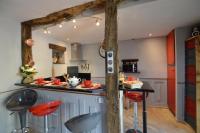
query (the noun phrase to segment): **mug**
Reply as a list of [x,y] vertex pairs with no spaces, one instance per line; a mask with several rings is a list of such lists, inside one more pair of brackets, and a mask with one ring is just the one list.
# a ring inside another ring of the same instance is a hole
[[53,82],[54,85],[59,85],[60,83],[60,79],[54,79]]
[[37,80],[36,78],[36,83],[39,84],[45,83],[43,82],[45,81],[44,78],[38,78]]
[[90,80],[86,80],[83,82],[85,87],[90,87],[92,85],[92,81]]
[[137,79],[133,76],[128,76],[127,80],[129,81],[133,81]]

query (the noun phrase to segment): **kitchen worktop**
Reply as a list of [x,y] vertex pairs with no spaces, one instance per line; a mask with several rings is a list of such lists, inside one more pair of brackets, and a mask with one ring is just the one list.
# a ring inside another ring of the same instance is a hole
[[29,88],[38,89],[42,89],[52,91],[59,91],[66,92],[75,93],[88,94],[101,95],[103,94],[105,89],[104,85],[102,85],[102,87],[97,89],[83,88],[79,89],[81,88],[71,87],[67,85],[61,86],[47,86],[43,85],[31,84],[17,83],[14,85],[19,86],[23,86]]

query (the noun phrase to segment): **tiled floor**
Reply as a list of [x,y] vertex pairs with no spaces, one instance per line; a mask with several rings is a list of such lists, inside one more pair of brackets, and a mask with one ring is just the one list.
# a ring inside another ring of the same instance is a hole
[[[169,110],[165,108],[157,108],[149,107],[147,108],[148,124],[148,133],[194,133],[193,129],[189,126],[187,124],[181,123],[176,121],[175,118]],[[124,112],[124,121],[125,131],[128,129],[133,127],[133,110],[132,108],[130,109],[125,109]],[[139,108],[139,119],[140,129],[142,129],[142,111],[140,106]]]

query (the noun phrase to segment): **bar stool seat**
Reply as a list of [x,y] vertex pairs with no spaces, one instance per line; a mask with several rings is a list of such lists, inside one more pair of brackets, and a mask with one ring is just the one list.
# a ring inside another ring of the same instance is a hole
[[65,123],[65,127],[66,125],[67,129],[73,133],[86,133],[91,132],[91,130],[95,129],[95,128],[99,122],[101,118],[101,113],[99,112],[95,112],[97,113],[93,113],[85,114],[74,117],[66,122]]
[[125,97],[126,97],[132,101],[133,102],[142,102],[143,98],[142,94],[141,93],[133,92],[126,92]]
[[138,105],[137,104],[138,102],[142,102],[143,100],[143,95],[141,93],[133,92],[126,92],[125,94],[125,98],[126,97],[131,100],[134,104],[134,113],[133,111],[134,115],[133,113],[134,118],[134,122],[133,120],[134,125],[134,129],[130,129],[125,132],[128,133],[143,133],[139,130],[138,129],[138,122],[139,124],[138,120],[139,122],[138,117],[138,109],[137,111]]
[[47,115],[48,115],[56,111],[57,109],[62,103],[60,100],[56,100],[58,101],[53,101],[46,103],[39,104],[30,108],[29,111],[30,112],[35,116],[42,117],[44,117],[45,118],[44,123],[44,133],[48,133],[48,124]]
[[12,94],[12,95],[7,98],[6,103],[6,108],[11,111],[16,112],[19,114],[20,121],[21,127],[22,132],[27,132],[25,128],[26,128],[26,113],[28,109],[34,105],[37,100],[37,92],[33,90],[29,89],[23,89],[25,90],[18,91]]

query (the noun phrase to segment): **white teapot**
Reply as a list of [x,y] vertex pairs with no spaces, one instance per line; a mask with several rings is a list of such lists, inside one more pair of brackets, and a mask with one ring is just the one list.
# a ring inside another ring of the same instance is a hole
[[69,84],[74,87],[75,86],[79,84],[81,80],[81,79],[74,76],[73,77],[68,79]]

